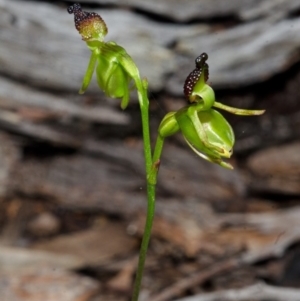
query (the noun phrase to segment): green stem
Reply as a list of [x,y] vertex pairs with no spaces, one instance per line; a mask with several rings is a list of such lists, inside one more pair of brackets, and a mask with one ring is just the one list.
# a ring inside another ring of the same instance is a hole
[[132,301],[138,301],[141,284],[144,268],[146,256],[150,239],[153,221],[155,209],[155,185],[147,184],[147,192],[148,198],[147,215],[146,222],[144,232],[141,246],[139,255],[139,259],[137,271],[134,285],[134,289],[132,299]]
[[159,169],[160,163],[160,159],[163,147],[164,142],[164,138],[163,138],[159,135],[158,135],[154,151],[152,162],[153,162],[151,170],[149,174],[148,175],[148,183],[153,184],[151,185],[156,185],[157,180],[157,176]]
[[164,138],[159,135],[158,136],[156,142],[156,143],[153,156],[153,162],[154,164],[160,160],[161,155],[163,147],[164,142]]
[[147,83],[145,80],[142,85],[143,89],[138,88],[138,93],[141,111],[143,132],[144,150],[146,170],[147,180],[147,214],[143,237],[139,255],[139,259],[137,271],[134,286],[132,301],[138,301],[142,278],[145,264],[146,256],[150,239],[154,215],[155,209],[155,199],[156,183],[157,175],[159,167],[159,160],[163,145],[163,140],[160,136],[158,137],[154,153],[153,159],[152,161],[151,152],[149,118],[149,110],[148,112],[149,102],[147,96]]
[[[141,284],[147,251],[150,238],[155,208],[155,186],[147,183],[147,215],[143,237],[141,246],[140,250],[139,259],[134,286],[132,301],[138,301]],[[143,138],[144,148],[144,154],[146,170],[146,176],[147,178],[151,170],[152,162],[151,144],[150,137],[149,114],[149,101],[147,95],[147,83],[139,80],[136,83],[141,113],[142,123]]]
[[143,82],[139,81],[136,82],[138,97],[140,106],[142,123],[143,140],[144,146],[144,152],[146,171],[146,173],[147,177],[150,172],[152,164],[152,158],[151,145],[150,136],[149,115],[149,102],[147,94],[147,87],[148,85],[145,79]]

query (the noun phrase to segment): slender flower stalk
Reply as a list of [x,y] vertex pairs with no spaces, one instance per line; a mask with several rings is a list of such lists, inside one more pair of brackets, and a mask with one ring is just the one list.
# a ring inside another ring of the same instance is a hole
[[139,71],[136,65],[125,49],[114,42],[105,42],[104,38],[108,31],[106,24],[98,14],[83,11],[78,3],[67,8],[69,13],[74,15],[75,26],[91,51],[91,56],[79,93],[83,94],[87,89],[92,78],[93,73],[96,72],[97,83],[101,90],[108,96],[112,98],[119,98],[121,102],[121,109],[128,107],[131,83],[133,83],[137,92],[141,113],[144,148],[145,167],[147,187],[147,199],[148,203],[146,221],[140,250],[138,266],[133,290],[132,301],[138,301],[147,252],[150,239],[155,209],[155,196],[157,179],[165,137],[166,138],[180,131],[185,140],[192,150],[203,159],[229,169],[234,168],[223,159],[228,159],[232,155],[235,139],[233,131],[230,125],[220,112],[213,108],[218,108],[237,115],[261,115],[264,110],[247,110],[230,107],[215,101],[215,94],[213,90],[207,83],[209,75],[209,67],[207,63],[208,55],[203,52],[195,61],[195,69],[188,75],[184,85],[184,94],[187,100],[187,105],[176,112],[169,112],[162,120],[158,130],[158,134],[153,154],[151,148],[149,118],[148,82],[140,77]]

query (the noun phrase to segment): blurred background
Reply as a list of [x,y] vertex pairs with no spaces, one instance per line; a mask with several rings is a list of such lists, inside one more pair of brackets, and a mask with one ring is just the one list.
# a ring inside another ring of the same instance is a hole
[[[194,59],[203,52],[208,52],[210,71],[209,84],[213,87],[218,101],[231,106],[250,109],[267,109],[266,113],[258,117],[244,117],[225,114],[235,130],[236,144],[231,162],[236,169],[230,171],[204,161],[194,154],[179,135],[168,139],[164,148],[159,177],[156,214],[143,282],[141,300],[154,301],[183,300],[188,301],[219,300],[300,300],[300,252],[300,2],[296,0],[184,0],[180,1],[170,0],[89,0],[80,2],[84,10],[98,12],[108,25],[107,41],[112,40],[123,46],[137,63],[141,74],[149,80],[150,117],[153,142],[160,121],[166,113],[184,107],[183,86],[186,77],[194,68]],[[74,27],[73,16],[66,13],[71,1],[28,1],[0,0],[0,275],[1,301],[128,301],[130,297],[145,218],[146,205],[143,152],[139,107],[134,92],[125,113],[121,110],[119,101],[106,98],[94,81],[84,95],[77,95],[91,53]]]

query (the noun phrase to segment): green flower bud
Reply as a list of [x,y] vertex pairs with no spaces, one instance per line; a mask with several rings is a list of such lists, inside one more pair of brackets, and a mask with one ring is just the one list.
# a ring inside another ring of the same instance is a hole
[[179,126],[175,116],[176,112],[169,112],[163,119],[160,124],[158,131],[160,136],[163,138],[165,138],[174,134],[180,130]]

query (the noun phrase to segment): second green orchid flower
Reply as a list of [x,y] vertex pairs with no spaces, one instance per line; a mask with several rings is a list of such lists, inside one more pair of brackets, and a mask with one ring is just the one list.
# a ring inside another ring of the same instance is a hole
[[215,95],[213,90],[206,82],[208,79],[208,66],[206,62],[208,55],[205,52],[195,59],[196,68],[188,75],[184,85],[184,93],[189,103],[190,104],[176,112],[169,112],[162,121],[159,128],[159,134],[163,139],[180,131],[181,131],[185,140],[195,153],[206,160],[220,165],[226,168],[233,169],[232,165],[224,161],[223,158],[228,158],[232,155],[235,138],[232,128],[225,118],[217,111],[213,107],[222,109],[237,115],[259,115],[264,113],[264,110],[246,110],[230,107],[222,104],[215,101]]

